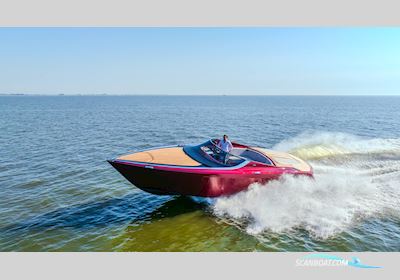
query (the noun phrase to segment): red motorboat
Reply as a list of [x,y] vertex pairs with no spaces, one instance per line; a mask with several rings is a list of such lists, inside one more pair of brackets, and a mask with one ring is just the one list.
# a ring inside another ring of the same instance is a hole
[[276,179],[283,174],[288,174],[312,176],[312,168],[308,163],[292,155],[256,147],[251,147],[233,142],[233,149],[228,153],[223,152],[218,146],[219,140],[212,139],[202,144],[196,145],[172,146],[152,149],[125,155],[108,161],[116,169],[128,180],[137,187],[147,192],[162,195],[183,195],[207,197],[214,197],[233,194],[247,189],[249,185],[256,182],[261,183]]

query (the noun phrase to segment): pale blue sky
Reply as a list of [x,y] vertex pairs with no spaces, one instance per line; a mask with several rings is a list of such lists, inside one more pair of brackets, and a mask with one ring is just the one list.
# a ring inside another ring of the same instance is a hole
[[65,94],[253,94],[400,94],[400,28],[0,28],[0,93]]

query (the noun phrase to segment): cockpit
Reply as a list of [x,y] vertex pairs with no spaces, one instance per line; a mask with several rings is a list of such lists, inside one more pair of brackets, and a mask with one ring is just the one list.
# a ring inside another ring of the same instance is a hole
[[186,153],[195,160],[207,166],[216,167],[230,167],[234,166],[239,165],[247,161],[253,161],[272,166],[274,165],[272,161],[266,156],[262,153],[245,146],[239,146],[235,147],[229,152],[222,151],[218,146],[220,140],[216,139],[212,139],[204,143],[196,146],[184,146],[183,148]]

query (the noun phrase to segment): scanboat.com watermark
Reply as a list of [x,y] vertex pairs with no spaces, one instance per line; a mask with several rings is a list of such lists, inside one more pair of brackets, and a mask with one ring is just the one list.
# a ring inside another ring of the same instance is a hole
[[296,266],[301,267],[311,267],[334,266],[350,266],[358,268],[366,268],[370,269],[383,268],[380,266],[374,266],[362,264],[359,258],[353,256],[351,260],[348,260],[334,255],[317,253],[318,254],[310,254],[302,258],[296,259]]

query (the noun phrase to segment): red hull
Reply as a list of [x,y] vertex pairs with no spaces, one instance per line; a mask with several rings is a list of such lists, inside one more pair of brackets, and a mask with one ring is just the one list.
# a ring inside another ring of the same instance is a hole
[[126,179],[139,188],[148,192],[161,195],[173,195],[177,194],[184,195],[208,197],[215,197],[225,195],[230,195],[247,189],[249,185],[256,182],[261,183],[276,179],[283,174],[307,175],[312,177],[312,172],[302,172],[292,168],[266,167],[262,165],[255,164],[251,167],[247,166],[231,169],[176,167],[157,165],[150,165],[143,163],[139,163],[116,160],[110,160],[110,164],[122,174]]

